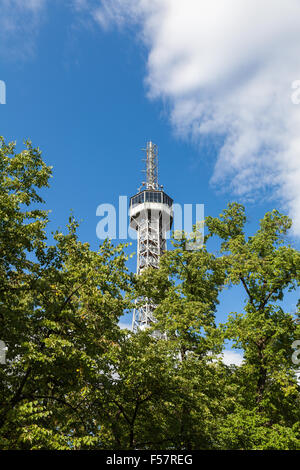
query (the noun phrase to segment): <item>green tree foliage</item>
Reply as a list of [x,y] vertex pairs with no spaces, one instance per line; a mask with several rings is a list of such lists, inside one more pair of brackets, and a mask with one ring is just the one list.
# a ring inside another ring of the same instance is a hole
[[233,341],[235,346],[244,349],[244,364],[233,372],[232,378],[236,399],[228,415],[224,421],[224,444],[225,448],[270,449],[300,449],[300,415],[299,388],[295,375],[295,367],[292,362],[292,344],[300,335],[298,318],[290,312],[285,312],[280,302],[286,292],[296,289],[300,280],[300,259],[299,252],[285,243],[285,236],[291,225],[291,220],[275,210],[266,214],[260,223],[260,228],[254,236],[246,238],[244,227],[246,220],[244,208],[237,204],[230,204],[219,218],[208,217],[206,223],[211,235],[217,235],[222,240],[221,250],[226,276],[226,283],[234,285],[240,284],[245,292],[245,304],[244,311],[230,314],[227,322],[223,327],[225,336]]
[[[276,211],[266,214],[256,234],[247,238],[245,232],[246,216],[242,205],[232,204],[217,218],[207,217],[207,245],[197,251],[187,251],[184,239],[173,242],[174,247],[163,256],[158,270],[150,269],[137,278],[127,270],[124,246],[115,246],[107,239],[96,252],[77,238],[77,222],[71,217],[64,233],[55,232],[51,243],[46,236],[48,214],[39,208],[43,201],[37,191],[47,185],[52,170],[42,160],[40,151],[27,142],[25,150],[16,154],[14,143],[7,144],[0,138],[0,337],[8,347],[6,364],[0,364],[0,449],[299,449],[300,395],[291,358],[293,341],[300,338],[297,316],[284,310],[282,301],[286,292],[299,286],[299,253],[286,243],[286,234],[292,222]],[[128,330],[121,330],[118,325],[120,317],[146,296],[156,306],[155,315],[157,321],[153,328],[133,334]],[[242,312],[228,312],[228,322],[218,326],[215,319],[220,292],[224,287],[241,285],[245,292],[245,306]],[[226,338],[244,351],[244,363],[239,367],[225,365],[220,358]],[[207,247],[213,235],[220,240],[220,256],[210,253]],[[163,332],[163,339],[151,334],[154,330]]]
[[28,210],[29,204],[42,201],[35,190],[47,185],[51,170],[43,162],[39,151],[32,148],[29,142],[23,152],[15,154],[13,144],[6,145],[2,139],[1,154],[1,235],[0,338],[8,345],[7,364],[0,368],[0,379],[1,407],[0,411],[1,447],[22,449],[48,448],[53,449],[76,448],[89,444],[93,438],[93,427],[87,418],[87,410],[84,397],[89,383],[93,383],[96,387],[107,366],[101,359],[119,336],[118,320],[128,306],[123,294],[128,288],[130,278],[125,267],[126,259],[121,247],[114,247],[106,241],[96,253],[89,249],[89,245],[78,240],[76,233],[77,224],[71,217],[66,233],[54,233],[54,246],[46,243],[45,227],[47,223],[47,214],[39,210]]

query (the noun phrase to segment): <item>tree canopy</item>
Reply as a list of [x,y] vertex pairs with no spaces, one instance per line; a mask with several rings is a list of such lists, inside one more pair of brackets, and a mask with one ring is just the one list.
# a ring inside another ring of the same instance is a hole
[[[125,245],[116,245],[106,239],[96,252],[78,238],[76,221],[72,215],[64,232],[55,232],[51,243],[47,235],[48,213],[40,208],[43,202],[39,192],[50,183],[51,169],[43,162],[40,151],[27,142],[23,151],[16,153],[15,145],[0,139],[0,338],[8,347],[5,364],[0,364],[0,449],[300,449],[300,390],[296,375],[297,365],[292,362],[293,342],[300,339],[299,312],[285,311],[282,301],[287,292],[298,288],[300,280],[300,254],[288,242],[287,235],[292,223],[289,218],[275,210],[265,214],[256,233],[247,237],[245,226],[247,221],[244,206],[231,202],[219,217],[206,217],[205,224],[207,233],[204,246],[198,251],[187,251],[184,239],[173,241],[173,248],[162,256],[159,269],[148,269],[139,277],[128,271]],[[155,312],[156,323],[152,328],[134,333],[119,326],[121,316],[134,308],[135,300],[147,297],[157,306]],[[216,314],[222,290],[227,286],[239,286],[244,290],[245,307],[239,312],[228,311],[227,322],[217,324]],[[221,357],[226,339],[245,353],[241,366],[226,366]],[[220,243],[220,253],[208,251],[211,237],[217,237]],[[154,328],[166,333],[163,339],[151,334]]]

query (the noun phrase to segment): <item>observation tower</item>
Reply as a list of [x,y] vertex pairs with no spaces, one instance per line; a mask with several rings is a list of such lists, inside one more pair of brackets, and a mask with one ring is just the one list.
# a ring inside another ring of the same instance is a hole
[[[161,256],[166,249],[166,240],[167,232],[171,229],[173,220],[173,211],[172,207],[173,201],[163,190],[163,186],[158,185],[158,150],[156,145],[150,141],[144,150],[146,155],[146,170],[142,170],[146,173],[146,181],[142,182],[137,194],[130,198],[130,204],[129,212],[130,220],[130,227],[137,231],[137,275],[141,274],[145,268],[151,267],[157,269],[159,265],[159,260]],[[135,309],[133,313],[132,330],[144,329],[156,322],[154,313],[155,307],[146,297],[142,306]],[[155,336],[162,336],[161,332],[154,332]]]

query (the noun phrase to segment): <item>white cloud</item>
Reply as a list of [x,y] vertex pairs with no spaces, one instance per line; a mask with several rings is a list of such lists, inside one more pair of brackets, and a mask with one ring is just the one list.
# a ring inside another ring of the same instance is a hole
[[119,328],[122,329],[127,329],[131,330],[131,323],[128,323],[120,321],[118,324]]
[[43,10],[46,4],[47,0],[0,0],[0,54],[7,59],[15,59],[26,58],[32,54],[35,47],[35,39]]
[[90,4],[95,19],[103,28],[113,24],[136,23],[140,29],[140,36],[149,49],[146,81],[150,98],[162,98],[170,104],[170,118],[177,132],[200,141],[205,135],[220,137],[221,145],[211,182],[219,188],[223,187],[230,190],[232,194],[245,198],[272,194],[293,217],[295,234],[300,235],[300,106],[291,103],[292,82],[300,78],[300,0],[160,0],[104,0],[95,6],[94,2]]
[[239,366],[242,364],[243,360],[243,358],[242,354],[239,353],[231,350],[224,350],[223,353],[223,362],[227,365],[235,365]]
[[[271,196],[279,201],[294,219],[294,233],[300,237],[300,105],[293,104],[291,100],[293,82],[300,79],[300,4],[299,0],[146,0],[68,0],[78,15],[89,13],[104,29],[116,23],[120,27],[129,23],[139,25],[139,37],[146,45],[149,51],[146,78],[149,97],[163,100],[169,103],[170,119],[179,134],[200,141],[209,135],[217,142],[221,142],[211,181],[218,189],[224,188],[232,194],[243,198]],[[0,54],[10,59],[31,55],[34,50],[36,36],[47,0],[0,0]]]

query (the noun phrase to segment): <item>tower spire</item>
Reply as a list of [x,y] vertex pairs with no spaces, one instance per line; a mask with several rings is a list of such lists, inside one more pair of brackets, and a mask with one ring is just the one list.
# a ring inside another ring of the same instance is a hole
[[146,175],[146,181],[143,182],[140,191],[143,187],[148,190],[158,190],[163,187],[158,185],[158,150],[157,146],[151,141],[146,143],[146,148],[142,149],[146,154],[146,158],[142,160],[146,163],[146,169],[142,170]]
[[147,178],[146,185],[147,189],[151,189],[156,190],[158,189],[158,151],[157,146],[150,141],[150,142],[147,143],[146,152],[146,172]]

